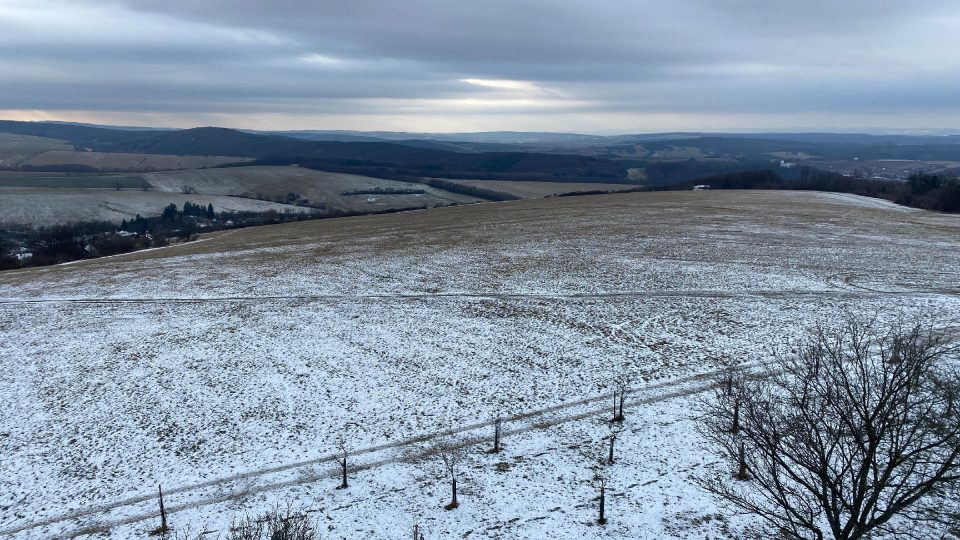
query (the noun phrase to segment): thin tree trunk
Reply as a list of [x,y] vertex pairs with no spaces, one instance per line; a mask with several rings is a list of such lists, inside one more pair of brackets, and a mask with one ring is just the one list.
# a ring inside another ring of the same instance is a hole
[[743,443],[740,443],[738,451],[738,466],[737,479],[744,480],[748,479],[747,470],[745,459],[745,449]]
[[613,465],[614,461],[614,445],[615,439],[612,435],[610,438],[609,450],[608,463]]
[[731,431],[733,433],[738,433],[740,428],[739,424],[740,408],[740,402],[738,397],[734,404],[733,418],[732,422]]
[[347,467],[347,460],[344,456],[341,461],[342,477],[342,482],[338,489],[344,489],[348,488]]
[[163,500],[162,489],[162,485],[158,486],[159,494],[159,506],[160,510],[161,522],[160,531],[164,532],[168,530],[168,527],[166,517],[165,508]]
[[457,498],[457,482],[456,477],[452,477],[452,481],[451,485],[452,489],[452,498],[450,503],[447,507],[448,511],[457,508],[459,505]]
[[601,483],[600,489],[599,512],[599,516],[598,523],[602,525],[606,523],[607,521],[605,517],[605,486]]
[[617,416],[617,420],[622,422],[625,418],[624,413],[625,390],[621,390],[620,394],[619,411]]

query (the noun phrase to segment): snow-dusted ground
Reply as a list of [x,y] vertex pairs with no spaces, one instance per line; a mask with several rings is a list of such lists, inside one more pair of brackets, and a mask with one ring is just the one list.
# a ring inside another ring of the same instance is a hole
[[[684,378],[738,363],[765,361],[771,346],[788,343],[810,322],[835,320],[846,312],[923,314],[948,327],[960,324],[956,263],[960,262],[960,218],[853,204],[814,193],[698,192],[529,201],[249,229],[215,236],[206,242],[68,266],[0,274],[0,535],[39,538],[105,530],[114,538],[138,537],[155,526],[153,491],[163,483],[174,527],[223,531],[237,512],[258,513],[280,502],[308,506],[334,537],[408,537],[414,521],[423,523],[432,539],[451,536],[697,538],[734,536],[741,523],[718,518],[719,508],[690,482],[691,473],[718,465],[693,430],[696,398],[683,396],[704,386]],[[606,407],[610,376],[625,368],[637,373],[634,401],[611,485],[610,522],[603,530],[589,523],[596,509],[584,453],[596,453],[604,429],[590,413]],[[430,435],[454,428],[465,439],[489,436],[488,420],[531,413],[508,423],[505,453],[484,455],[485,445],[469,447],[460,509],[444,512],[448,489],[430,449],[441,440]],[[336,492],[329,455],[338,434],[350,423],[350,445],[359,452],[351,489]]]
[[[199,193],[210,195],[264,194],[269,198],[283,197],[292,192],[332,210],[360,212],[380,211],[393,208],[428,207],[479,202],[483,199],[446,191],[421,184],[349,174],[328,172],[294,166],[250,166],[242,167],[196,169],[181,171],[168,171],[142,175],[157,190],[167,192],[179,192],[184,184],[193,186]],[[415,194],[367,194],[347,195],[343,194],[362,190],[413,190],[422,192]]]
[[309,212],[309,208],[245,198],[198,194],[166,193],[152,191],[74,188],[38,188],[0,187],[0,222],[37,227],[81,221],[111,221],[115,223],[134,218],[138,214],[144,216],[157,216],[162,214],[164,207],[172,203],[182,208],[185,202],[203,205],[212,204],[217,212],[264,212],[269,211],[302,213]]
[[887,200],[877,198],[867,197],[846,193],[819,193],[818,196],[825,200],[834,200],[842,204],[847,205],[870,207],[876,208],[893,209],[908,212],[919,212],[919,209],[901,205],[895,203]]

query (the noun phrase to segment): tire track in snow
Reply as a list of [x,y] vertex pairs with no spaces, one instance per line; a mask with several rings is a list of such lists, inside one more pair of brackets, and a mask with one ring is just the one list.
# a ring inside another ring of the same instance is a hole
[[[503,437],[548,428],[559,424],[583,419],[610,411],[610,407],[606,406],[555,418],[550,418],[512,429],[507,426],[568,409],[609,400],[611,394],[604,394],[521,413],[503,418]],[[724,373],[726,368],[652,384],[630,388],[628,395],[680,388],[669,393],[627,400],[625,409],[705,391],[716,386],[716,378]],[[228,476],[194,484],[164,490],[165,500],[178,495],[289,471],[311,467],[335,460],[335,453],[316,458]],[[300,475],[293,479],[257,485],[179,505],[166,505],[167,514],[232,500],[254,494],[312,482],[335,475],[337,470],[314,472]],[[1,530],[0,535],[11,535],[66,521],[90,517],[147,502],[153,504],[156,495],[151,493],[64,514]],[[356,457],[394,449],[413,448],[417,445],[435,441],[494,426],[494,419],[466,425],[452,430],[439,431],[353,451],[350,456]],[[102,523],[92,523],[54,538],[68,538],[107,531],[115,527],[149,519],[156,518],[156,510]],[[352,467],[350,472],[358,472],[386,465],[430,456],[437,449],[434,445],[425,450],[411,451]],[[468,447],[489,440],[490,436],[474,436],[457,441],[457,447]],[[758,364],[743,364],[740,368],[753,369]]]
[[836,298],[874,298],[888,296],[906,297],[939,296],[960,296],[960,289],[921,289],[897,291],[882,291],[866,289],[846,290],[829,289],[821,290],[760,290],[733,292],[726,291],[692,289],[688,290],[631,291],[569,293],[557,292],[532,293],[462,292],[438,293],[352,294],[237,296],[207,297],[129,298],[49,298],[27,299],[5,298],[0,300],[0,307],[14,307],[28,305],[82,304],[101,305],[152,304],[177,304],[292,301],[336,301],[450,299],[553,299],[563,300],[621,298],[707,298],[724,299],[748,298],[787,299],[829,297]]

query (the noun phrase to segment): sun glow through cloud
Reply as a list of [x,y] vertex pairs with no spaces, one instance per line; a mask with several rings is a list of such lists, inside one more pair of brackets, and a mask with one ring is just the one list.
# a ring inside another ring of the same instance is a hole
[[433,0],[399,8],[395,4],[371,0],[357,4],[331,4],[322,9],[289,0],[266,3],[122,0],[107,4],[84,0],[0,0],[0,105],[22,117],[83,117],[91,121],[138,122],[137,118],[222,118],[231,126],[277,119],[337,118],[356,123],[336,128],[395,124],[385,118],[412,114],[409,129],[461,123],[463,130],[478,125],[477,113],[496,113],[496,129],[581,130],[585,124],[603,130],[649,131],[680,124],[691,129],[725,126],[844,128],[871,127],[955,127],[960,110],[954,91],[960,67],[958,59],[960,4],[943,0],[918,0],[910,4],[878,0],[874,9],[826,0],[774,4],[751,0],[723,8],[708,0],[689,0],[606,3],[567,2],[548,10],[533,0],[511,1],[506,22],[497,3],[472,9]]
[[501,79],[488,79],[464,78],[459,81],[472,85],[492,89],[513,91],[522,93],[533,94],[543,94],[547,93],[542,87],[533,82]]

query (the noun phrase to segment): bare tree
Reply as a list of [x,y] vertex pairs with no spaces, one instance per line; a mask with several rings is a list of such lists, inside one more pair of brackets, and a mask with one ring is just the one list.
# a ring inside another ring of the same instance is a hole
[[277,507],[259,517],[247,516],[232,522],[227,540],[320,540],[321,536],[315,523],[310,519],[306,510],[294,509],[289,504],[285,508]]
[[337,489],[345,489],[349,487],[348,482],[348,459],[351,453],[350,441],[363,427],[356,422],[348,422],[338,431],[334,446],[335,444],[334,458],[340,466],[341,472],[341,482]]
[[451,502],[443,508],[447,510],[453,510],[459,506],[457,484],[460,464],[464,456],[464,449],[458,445],[455,441],[449,441],[442,444],[438,449],[438,453],[443,463],[445,473],[450,478],[451,484]]
[[[598,490],[598,512],[597,523],[602,525],[607,523],[606,512],[606,493],[612,474],[610,455],[604,445],[601,437],[597,437],[593,427],[589,427],[583,434],[586,442],[575,445],[587,463],[586,467],[589,474],[588,478],[590,485]],[[611,432],[611,435],[620,433],[623,425],[612,422],[603,421],[599,422],[606,425]]]
[[764,376],[731,378],[706,405],[702,432],[733,465],[737,481],[722,475],[699,477],[699,484],[734,507],[760,517],[779,538],[862,539],[880,533],[950,527],[949,492],[960,484],[960,380],[956,368],[956,350],[943,335],[921,325],[880,327],[876,322],[850,318],[834,331],[819,326],[811,331],[795,354],[777,355],[774,365]]
[[345,489],[349,487],[348,482],[348,478],[347,471],[348,473],[347,459],[349,455],[349,448],[346,440],[344,436],[338,438],[337,443],[336,458],[341,468],[341,482],[337,489]]
[[725,369],[723,379],[721,383],[722,385],[723,393],[728,396],[732,394],[734,387],[734,380],[740,377],[737,368],[729,367]]
[[488,453],[499,453],[501,450],[500,442],[502,431],[502,418],[498,415],[494,422],[494,444],[492,450]]
[[624,412],[624,406],[626,395],[632,382],[632,376],[628,373],[622,373],[614,379],[614,400],[613,421],[622,423],[625,419]]
[[596,523],[603,525],[607,523],[607,520],[605,514],[605,494],[608,477],[607,473],[601,470],[598,470],[594,477],[595,482],[599,489],[598,519]]
[[626,427],[622,423],[614,422],[608,423],[609,431],[609,448],[607,462],[610,466],[615,463],[614,452],[614,446],[617,439]]

